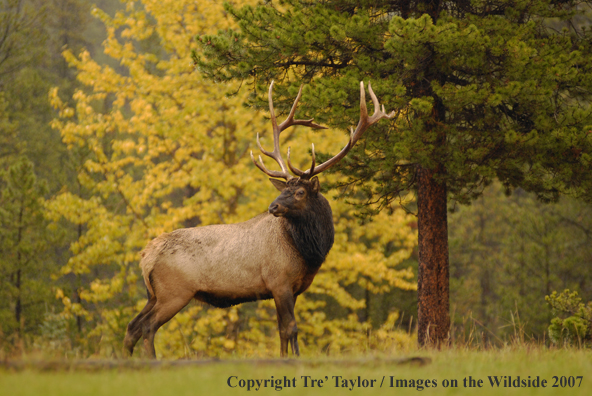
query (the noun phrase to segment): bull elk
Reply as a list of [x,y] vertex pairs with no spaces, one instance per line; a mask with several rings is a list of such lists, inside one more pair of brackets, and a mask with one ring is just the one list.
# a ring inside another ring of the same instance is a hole
[[[257,134],[257,143],[262,153],[274,159],[280,167],[279,171],[267,170],[260,155],[257,163],[251,151],[251,158],[256,166],[270,177],[270,181],[281,193],[269,206],[268,211],[242,223],[217,225],[181,229],[161,235],[150,242],[142,252],[140,265],[148,293],[148,303],[128,325],[124,343],[125,350],[131,355],[138,340],[142,337],[147,354],[155,358],[154,338],[156,331],[172,318],[194,298],[217,307],[227,307],[245,302],[273,298],[276,306],[281,345],[281,356],[287,356],[289,343],[294,355],[299,355],[294,309],[296,298],[309,287],[335,241],[332,213],[329,203],[321,194],[317,175],[339,162],[350,150],[369,126],[384,118],[391,118],[394,113],[386,114],[369,85],[369,90],[375,109],[373,116],[368,116],[363,82],[361,82],[360,120],[355,130],[351,130],[349,142],[337,155],[320,165],[316,164],[314,146],[312,144],[312,166],[305,171],[295,168],[290,161],[290,148],[287,153],[287,166],[280,152],[280,133],[291,126],[300,125],[318,129],[324,127],[309,120],[293,119],[302,92],[301,88],[286,120],[278,126],[275,115],[272,98],[273,81],[268,92],[274,147],[272,153],[263,149]],[[288,167],[294,175],[289,174]]]

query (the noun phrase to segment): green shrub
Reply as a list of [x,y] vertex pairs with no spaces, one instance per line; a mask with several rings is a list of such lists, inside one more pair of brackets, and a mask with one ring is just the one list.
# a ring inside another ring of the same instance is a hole
[[550,296],[546,296],[546,300],[552,308],[552,313],[555,317],[551,321],[549,328],[549,337],[554,344],[561,346],[565,345],[588,346],[592,345],[592,302],[583,303],[577,292],[571,292],[567,289],[559,294],[555,290]]

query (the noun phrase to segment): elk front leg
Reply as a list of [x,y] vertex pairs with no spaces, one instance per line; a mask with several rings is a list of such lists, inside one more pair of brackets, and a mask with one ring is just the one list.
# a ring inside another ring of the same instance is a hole
[[276,307],[281,346],[280,353],[281,357],[286,357],[288,354],[288,342],[290,345],[294,356],[299,356],[299,349],[297,339],[297,335],[298,331],[294,313],[294,308],[296,299],[291,290],[280,294],[274,294],[274,299]]

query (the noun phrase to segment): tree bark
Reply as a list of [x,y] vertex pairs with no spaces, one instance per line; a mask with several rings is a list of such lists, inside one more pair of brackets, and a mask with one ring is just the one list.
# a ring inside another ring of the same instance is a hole
[[450,327],[449,306],[449,261],[447,219],[447,192],[446,185],[435,180],[434,176],[438,173],[442,174],[444,170],[440,167],[432,170],[418,167],[418,240],[419,260],[418,283],[418,341],[420,346],[434,346],[439,347],[448,340]]
[[16,274],[16,281],[17,297],[15,309],[15,318],[18,328],[18,334],[20,339],[22,339],[23,333],[24,331],[21,318],[22,316],[22,293],[21,286],[22,282],[21,278],[22,274],[21,251],[21,245],[23,231],[24,201],[24,197],[21,197],[20,208],[18,220],[18,231],[16,244],[17,254],[17,262],[18,268]]
[[[22,307],[21,298],[21,269],[19,268],[16,273],[16,282],[15,286],[17,290],[17,294],[15,308],[15,319],[19,329],[19,333],[20,333],[21,327],[20,325],[21,321]],[[20,257],[20,252],[19,255]]]

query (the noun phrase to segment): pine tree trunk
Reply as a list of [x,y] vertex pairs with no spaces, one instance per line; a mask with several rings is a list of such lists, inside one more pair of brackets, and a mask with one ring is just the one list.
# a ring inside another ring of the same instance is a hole
[[449,263],[447,217],[447,193],[446,186],[436,181],[434,175],[443,171],[436,169],[432,170],[419,167],[418,172],[418,237],[419,259],[418,288],[418,341],[420,346],[434,346],[438,347],[448,340],[450,324],[449,311]]
[[16,281],[17,297],[15,309],[15,319],[18,327],[18,331],[19,339],[23,340],[22,339],[23,333],[22,318],[22,292],[21,288],[22,280],[21,278],[22,274],[22,262],[21,249],[20,245],[22,240],[23,231],[24,201],[24,197],[22,197],[20,204],[21,204],[19,213],[18,222],[18,229],[16,245],[17,251],[17,262],[18,268],[16,274]]
[[[17,291],[17,295],[15,307],[15,320],[17,324],[19,327],[19,332],[20,334],[21,327],[20,327],[22,311],[21,294],[21,269],[19,268],[16,273],[16,282],[15,287]],[[20,257],[20,252],[19,255]]]

